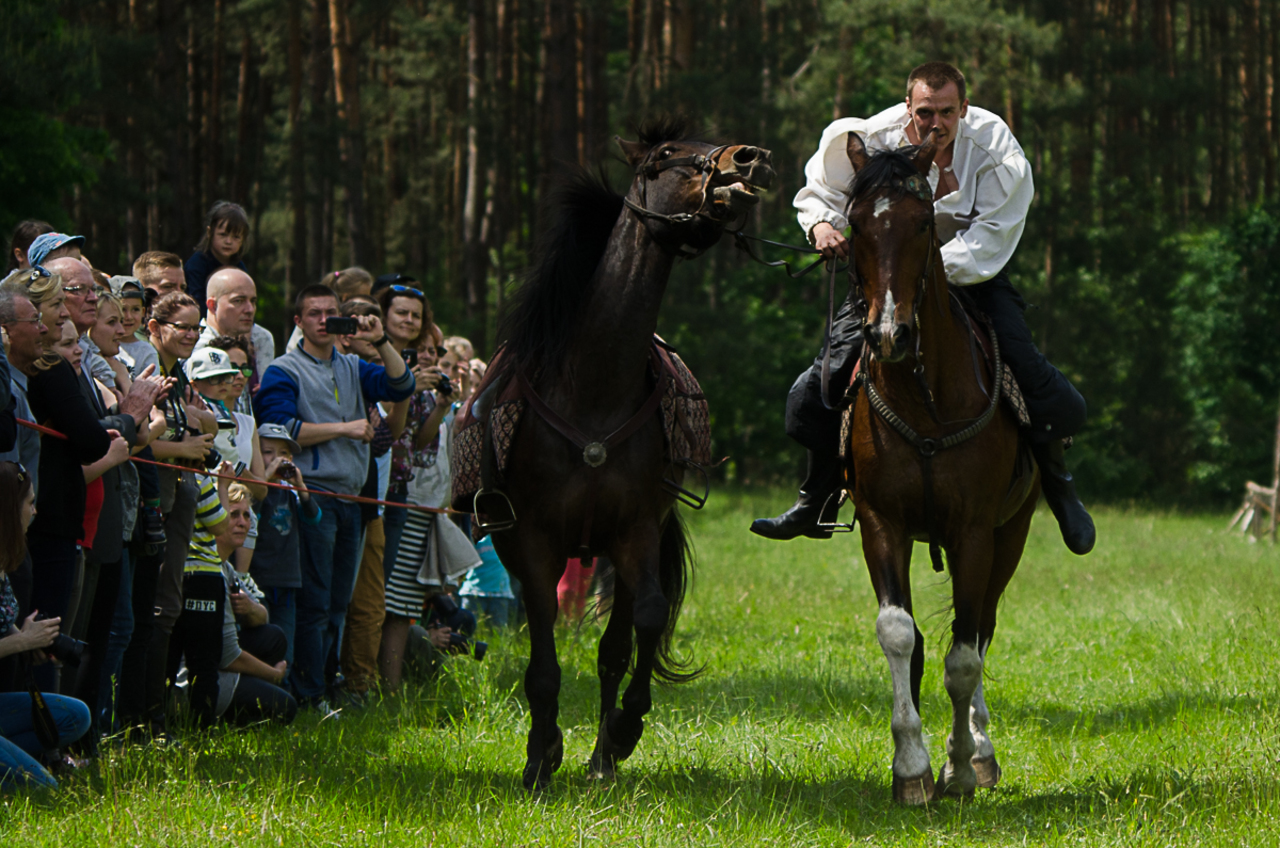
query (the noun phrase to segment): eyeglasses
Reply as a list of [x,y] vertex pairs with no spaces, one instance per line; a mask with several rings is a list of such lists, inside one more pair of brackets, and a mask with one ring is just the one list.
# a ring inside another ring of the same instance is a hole
[[16,318],[2,323],[5,325],[27,323],[35,324],[38,325],[43,323],[42,318],[37,315],[36,317],[24,319]]
[[408,295],[425,301],[425,294],[422,290],[415,287],[402,285],[392,285],[387,287],[396,294]]
[[198,333],[201,331],[201,327],[197,325],[190,325],[156,319],[157,323],[174,327],[178,332],[185,333]]
[[[443,357],[448,353],[448,349],[442,346],[437,346],[433,348],[437,357]],[[432,348],[428,348],[429,351]]]
[[92,290],[92,286],[81,284],[74,285],[63,285],[63,293],[71,295],[78,295],[84,292]]
[[253,372],[253,368],[247,365],[241,366],[234,366],[232,367],[237,367],[241,376],[245,378],[251,377]]
[[232,381],[236,378],[236,374],[223,373],[215,376],[202,378],[196,378],[211,385],[223,385]]

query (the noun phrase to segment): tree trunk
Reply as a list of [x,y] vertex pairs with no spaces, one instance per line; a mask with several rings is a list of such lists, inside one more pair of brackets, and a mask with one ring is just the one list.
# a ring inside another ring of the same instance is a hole
[[328,0],[329,6],[335,100],[339,130],[339,149],[345,198],[346,218],[351,265],[363,265],[371,262],[372,254],[367,228],[363,180],[364,174],[364,142],[356,61],[350,40],[350,23],[347,12],[348,0]]
[[467,72],[466,186],[463,207],[463,269],[466,282],[466,316],[472,327],[472,341],[478,349],[486,344],[485,327],[487,316],[487,264],[480,230],[485,172],[482,161],[481,123],[484,106],[481,100],[481,85],[484,74],[485,26],[483,0],[467,0],[468,23]]
[[288,113],[289,163],[288,169],[291,236],[285,282],[284,304],[287,311],[292,305],[295,293],[306,285],[307,269],[305,170],[302,118],[303,62],[302,25],[302,0],[288,0],[288,55],[289,95]]

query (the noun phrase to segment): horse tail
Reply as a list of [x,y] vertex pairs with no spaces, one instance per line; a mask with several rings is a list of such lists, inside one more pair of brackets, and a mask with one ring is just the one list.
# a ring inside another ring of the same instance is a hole
[[676,626],[695,563],[695,557],[686,534],[684,524],[678,510],[673,508],[663,529],[659,547],[659,581],[662,593],[669,605],[667,623],[660,637],[654,663],[654,674],[659,680],[670,683],[689,682],[702,674],[706,666],[690,669],[692,660],[676,657],[673,644]]

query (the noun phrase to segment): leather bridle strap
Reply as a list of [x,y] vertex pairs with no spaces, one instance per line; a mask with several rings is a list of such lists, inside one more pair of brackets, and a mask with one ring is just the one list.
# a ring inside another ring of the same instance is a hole
[[584,558],[590,553],[590,534],[593,521],[598,475],[593,471],[605,463],[609,451],[627,440],[657,412],[664,392],[666,372],[658,355],[652,348],[650,352],[657,376],[654,389],[640,409],[623,424],[602,440],[593,440],[549,406],[536,392],[522,370],[516,370],[515,377],[519,390],[539,416],[569,441],[583,451],[583,461],[590,467],[587,499],[584,513],[580,548]]

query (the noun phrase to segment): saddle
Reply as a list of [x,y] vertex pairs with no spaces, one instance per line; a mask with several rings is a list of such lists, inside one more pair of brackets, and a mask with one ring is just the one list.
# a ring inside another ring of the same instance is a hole
[[[451,502],[455,511],[474,512],[477,492],[496,490],[509,465],[511,449],[522,418],[529,404],[519,380],[503,358],[505,351],[499,349],[470,403],[459,414],[451,461],[452,479]],[[651,350],[651,376],[663,385],[657,411],[662,419],[666,459],[670,464],[701,468],[710,464],[709,406],[697,380],[673,348],[655,334]]]

